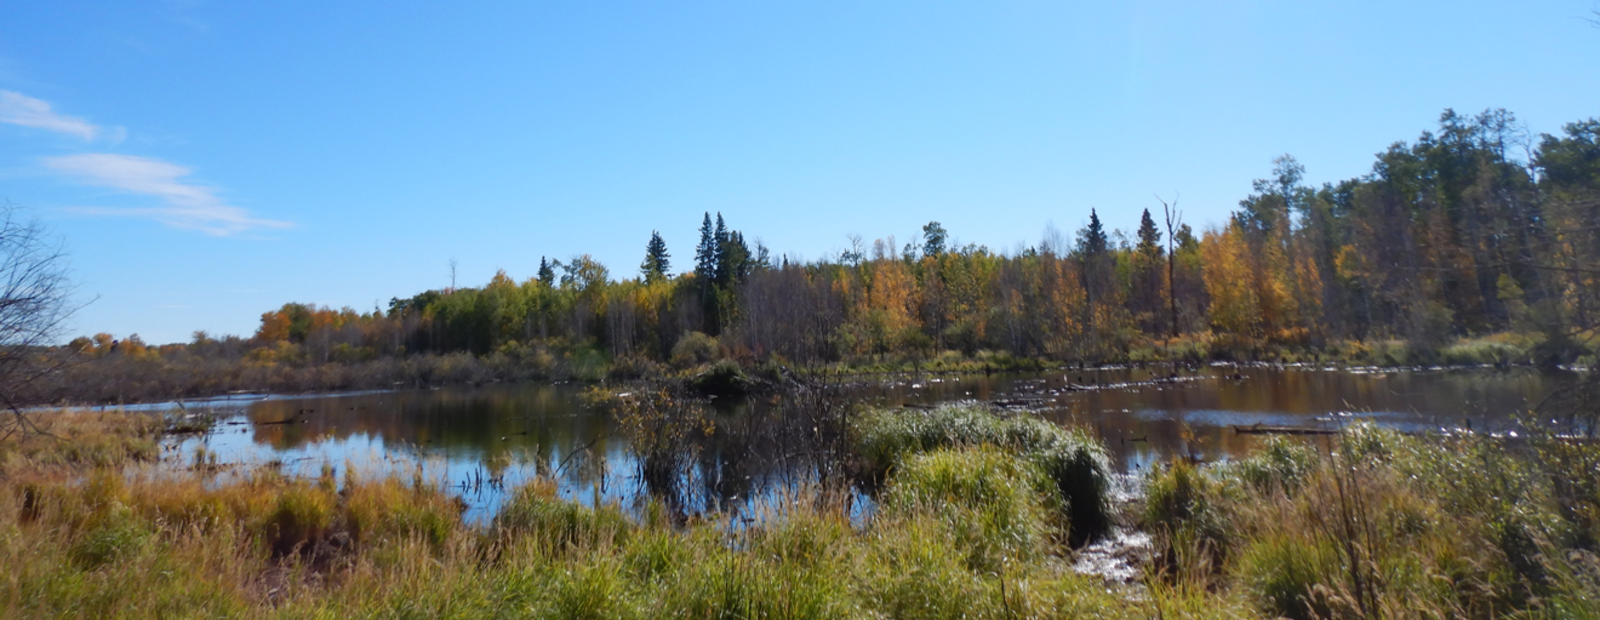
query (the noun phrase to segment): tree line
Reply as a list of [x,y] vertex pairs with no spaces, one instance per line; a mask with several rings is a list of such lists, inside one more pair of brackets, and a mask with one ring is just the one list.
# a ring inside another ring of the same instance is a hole
[[[1530,136],[1507,110],[1465,115],[1446,109],[1436,129],[1387,147],[1366,175],[1313,188],[1304,181],[1304,168],[1290,156],[1279,157],[1227,221],[1198,231],[1183,221],[1176,201],[1157,198],[1131,235],[1106,230],[1095,210],[1072,238],[1050,230],[1039,243],[1007,254],[974,244],[957,245],[942,224],[930,221],[913,243],[851,237],[851,248],[816,261],[790,261],[728,226],[721,214],[704,214],[691,268],[675,273],[666,243],[653,231],[637,274],[618,275],[587,254],[564,261],[542,259],[535,276],[520,282],[500,271],[484,286],[424,291],[368,313],[291,303],[265,313],[253,337],[215,340],[201,333],[193,343],[155,350],[191,356],[206,351],[252,363],[294,365],[350,364],[422,354],[465,353],[560,363],[591,358],[617,368],[646,368],[708,355],[814,364],[990,351],[1016,357],[1071,362],[1114,362],[1151,350],[1195,356],[1248,358],[1269,350],[1320,351],[1344,342],[1403,341],[1415,352],[1436,351],[1464,338],[1521,333],[1532,357],[1563,364],[1584,355],[1592,344],[1600,288],[1600,118],[1569,123],[1559,135]],[[129,347],[103,337],[77,339],[68,347],[98,357]]]

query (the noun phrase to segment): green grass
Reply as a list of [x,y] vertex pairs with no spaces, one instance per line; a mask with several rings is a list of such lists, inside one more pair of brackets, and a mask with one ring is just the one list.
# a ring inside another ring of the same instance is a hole
[[914,514],[936,515],[944,527],[947,543],[964,552],[967,567],[974,570],[993,572],[1009,560],[1025,560],[1050,552],[1052,503],[1059,499],[1038,490],[1048,487],[1037,470],[1024,461],[992,448],[980,447],[963,449],[943,449],[911,455],[900,464],[891,483],[882,496],[882,508],[889,517],[904,517]]
[[902,409],[869,411],[859,419],[854,435],[855,448],[868,471],[882,473],[914,455],[950,447],[993,447],[1028,462],[1057,501],[1051,502],[1065,513],[1070,538],[1077,544],[1108,533],[1112,523],[1109,495],[1110,466],[1104,447],[1084,433],[1024,415],[1003,417],[975,405],[942,406],[930,411]]

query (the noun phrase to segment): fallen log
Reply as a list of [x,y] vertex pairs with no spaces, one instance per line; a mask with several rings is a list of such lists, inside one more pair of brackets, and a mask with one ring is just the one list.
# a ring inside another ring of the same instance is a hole
[[1253,435],[1262,434],[1297,435],[1334,435],[1341,432],[1335,429],[1277,426],[1268,426],[1259,423],[1249,426],[1232,425],[1233,430],[1238,434],[1249,434]]

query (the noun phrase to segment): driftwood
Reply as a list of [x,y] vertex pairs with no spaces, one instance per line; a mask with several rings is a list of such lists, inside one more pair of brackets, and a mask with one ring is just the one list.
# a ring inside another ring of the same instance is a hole
[[1040,398],[1011,398],[1007,399],[998,399],[990,401],[993,406],[1000,407],[1017,407],[1036,406],[1044,403],[1046,399]]
[[1250,434],[1254,435],[1261,434],[1300,435],[1335,435],[1341,432],[1335,429],[1327,429],[1279,426],[1268,426],[1259,423],[1249,426],[1232,425],[1233,430],[1238,434]]

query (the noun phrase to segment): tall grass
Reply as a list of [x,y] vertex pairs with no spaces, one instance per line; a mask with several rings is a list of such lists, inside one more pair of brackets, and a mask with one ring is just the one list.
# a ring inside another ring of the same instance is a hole
[[911,456],[950,447],[993,447],[1025,460],[1053,489],[1057,505],[1064,511],[1070,539],[1076,545],[1107,534],[1113,524],[1110,503],[1110,464],[1103,445],[1079,430],[1070,430],[1028,415],[1001,416],[975,405],[953,405],[924,411],[906,409],[870,411],[859,419],[854,433],[856,450],[868,472],[882,475]]
[[157,443],[163,428],[163,419],[157,414],[73,409],[31,413],[4,412],[0,417],[0,475],[39,475],[62,469],[118,466],[129,461],[149,461],[157,456]]
[[1489,437],[1411,437],[1370,427],[1355,427],[1320,449],[1279,440],[1250,458],[1202,471],[1181,462],[1160,470],[1149,479],[1145,519],[1148,528],[1167,533],[1162,551],[1178,558],[1202,541],[1208,562],[1170,562],[1162,567],[1177,572],[1168,579],[1230,586],[1264,614],[1289,618],[1444,617],[1593,617],[1600,573],[1591,541],[1577,531],[1587,526],[1585,497],[1600,477],[1600,469],[1572,466],[1600,458],[1600,446],[1548,438],[1528,444]]

